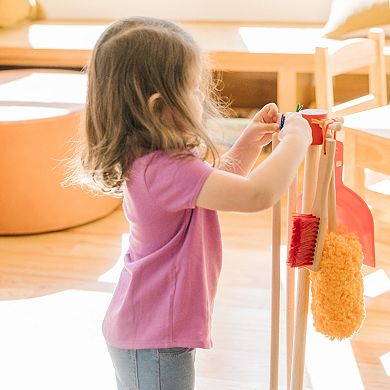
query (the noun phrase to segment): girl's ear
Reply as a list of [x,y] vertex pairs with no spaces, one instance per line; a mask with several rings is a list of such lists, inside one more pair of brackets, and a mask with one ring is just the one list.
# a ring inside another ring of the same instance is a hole
[[155,93],[148,99],[148,103],[147,103],[150,110],[151,111],[153,111],[154,105],[155,107],[156,100],[160,98],[161,96],[161,94],[159,93]]

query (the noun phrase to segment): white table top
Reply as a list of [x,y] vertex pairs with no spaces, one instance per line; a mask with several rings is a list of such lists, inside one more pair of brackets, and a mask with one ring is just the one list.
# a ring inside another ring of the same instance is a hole
[[375,135],[386,139],[390,139],[390,104],[382,107],[372,109],[357,113],[344,116],[344,127],[349,128],[367,133],[371,135]]

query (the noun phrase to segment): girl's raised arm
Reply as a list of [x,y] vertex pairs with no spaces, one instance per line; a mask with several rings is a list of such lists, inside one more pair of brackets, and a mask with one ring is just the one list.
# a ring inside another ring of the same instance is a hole
[[289,186],[305,156],[308,147],[311,143],[311,129],[308,123],[300,114],[293,113],[287,116],[284,127],[280,134],[281,142],[276,150],[246,177],[216,169],[208,177],[199,193],[196,204],[199,207],[215,210],[245,212],[256,212],[270,207],[278,201]]
[[245,128],[243,132],[230,149],[222,155],[217,165],[219,169],[244,176],[247,176],[253,168],[261,152],[263,147],[271,141],[273,133],[279,130],[280,115],[278,112],[278,108],[275,103],[269,103],[262,108],[254,117],[249,125]]

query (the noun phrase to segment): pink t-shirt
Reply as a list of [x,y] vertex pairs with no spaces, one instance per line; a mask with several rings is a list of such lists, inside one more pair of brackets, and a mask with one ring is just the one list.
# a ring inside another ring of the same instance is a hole
[[216,211],[196,207],[196,199],[203,184],[213,169],[210,165],[196,157],[189,160],[177,159],[163,152],[153,152],[139,158],[133,163],[131,180],[126,183],[124,190],[124,212],[130,224],[130,239],[129,248],[125,256],[124,266],[117,286],[103,322],[103,333],[108,344],[118,348],[129,349],[137,349],[183,347],[211,348],[211,318],[221,265],[222,252],[220,228]]

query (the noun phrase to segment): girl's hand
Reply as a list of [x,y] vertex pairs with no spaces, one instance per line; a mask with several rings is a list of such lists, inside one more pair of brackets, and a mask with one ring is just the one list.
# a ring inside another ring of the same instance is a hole
[[295,112],[293,113],[286,113],[285,123],[283,128],[280,132],[278,136],[280,141],[286,136],[292,134],[297,135],[301,137],[303,142],[304,142],[309,146],[312,142],[312,131],[310,126],[307,120],[303,118],[300,113]]
[[268,144],[272,139],[272,134],[279,131],[279,125],[281,114],[279,114],[277,105],[274,103],[270,103],[266,105],[258,112],[256,114],[250,123],[245,130],[251,133],[254,138],[254,142],[258,143],[260,146],[264,146]]

